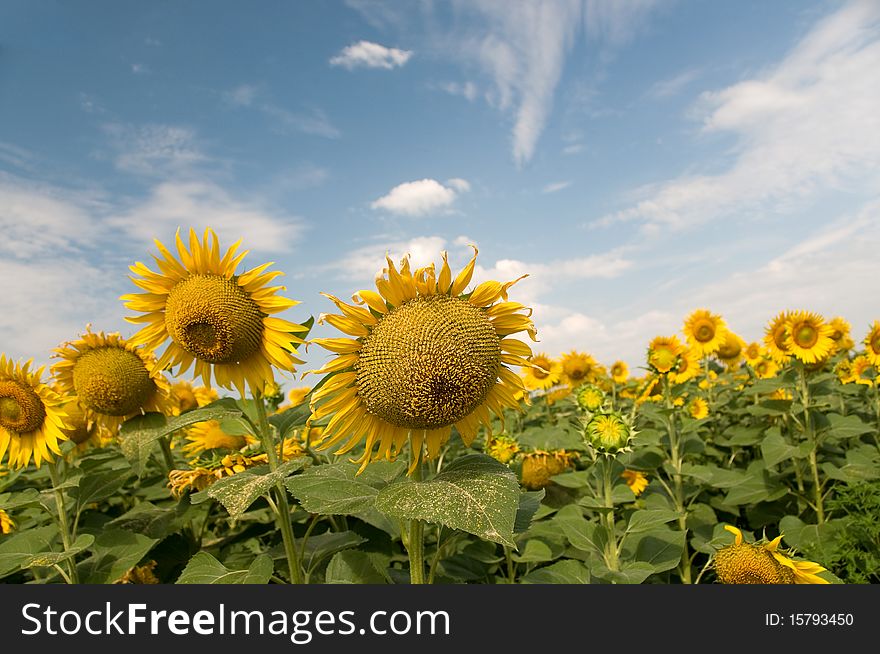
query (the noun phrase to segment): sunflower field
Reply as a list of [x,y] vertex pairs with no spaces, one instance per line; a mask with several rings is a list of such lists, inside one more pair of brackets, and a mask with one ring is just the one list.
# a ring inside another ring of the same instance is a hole
[[[0,580],[6,583],[131,584],[350,584],[812,584],[880,582],[880,320],[855,332],[843,318],[828,319],[806,310],[786,310],[768,318],[763,341],[746,344],[720,316],[702,308],[683,318],[681,333],[654,337],[636,371],[620,360],[603,365],[586,352],[572,351],[556,356],[540,352],[531,310],[516,300],[516,280],[472,283],[477,253],[461,271],[451,271],[444,252],[438,265],[412,270],[408,258],[379,270],[374,289],[356,290],[349,302],[328,294],[316,302],[320,322],[339,332],[329,338],[310,338],[313,318],[299,324],[277,316],[300,303],[284,297],[270,264],[247,268],[238,242],[223,250],[211,229],[177,238],[173,251],[157,240],[153,267],[139,262],[130,267],[137,292],[121,297],[135,331],[130,337],[87,329],[53,351],[50,370],[0,356]],[[296,354],[308,346],[328,351],[322,369],[306,371]]]

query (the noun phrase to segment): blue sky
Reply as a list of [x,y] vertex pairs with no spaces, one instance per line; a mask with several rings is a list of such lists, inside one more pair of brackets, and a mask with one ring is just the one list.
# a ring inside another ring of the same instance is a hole
[[[4,280],[0,340],[6,355],[48,362],[51,348],[78,335],[89,322],[95,330],[133,332],[118,296],[135,289],[126,276],[133,260],[149,261],[153,237],[168,243],[178,228],[214,226],[225,245],[243,237],[251,267],[270,259],[286,274],[287,295],[303,302],[284,316],[297,321],[333,309],[320,290],[344,297],[371,284],[386,252],[425,264],[447,249],[454,265],[465,264],[471,242],[480,246],[477,280],[531,275],[516,287],[514,298],[534,306],[541,349],[554,356],[571,349],[586,350],[608,365],[618,357],[637,368],[651,336],[678,332],[691,309],[710,308],[747,340],[759,339],[768,320],[783,308],[802,308],[849,319],[859,340],[880,311],[875,289],[880,260],[880,3],[831,1],[549,0],[262,2],[256,6],[233,2],[55,2],[12,0],[0,5],[0,273]],[[325,360],[316,347],[307,356],[310,366]]]

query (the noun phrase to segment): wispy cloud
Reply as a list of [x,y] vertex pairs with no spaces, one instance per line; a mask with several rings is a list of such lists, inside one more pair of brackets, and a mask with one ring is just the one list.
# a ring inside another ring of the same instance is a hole
[[271,120],[271,128],[280,133],[287,134],[293,132],[298,132],[334,139],[341,137],[341,131],[333,125],[330,119],[324,111],[319,108],[313,107],[298,111],[293,111],[283,107],[269,98],[267,94],[256,85],[250,84],[242,84],[234,88],[223,92],[221,96],[224,103],[233,108],[252,109],[260,112]]
[[131,70],[133,74],[140,75],[145,75],[151,72],[150,68],[146,64],[138,63],[131,63]]
[[224,101],[233,106],[240,107],[246,107],[251,106],[257,96],[258,90],[256,86],[248,84],[243,84],[223,93],[223,97]]
[[471,81],[467,81],[462,83],[456,82],[446,82],[433,85],[436,88],[451,95],[461,96],[472,102],[476,99],[479,91],[477,85]]
[[874,85],[866,84],[880,67],[880,3],[857,0],[822,20],[769,73],[717,91],[703,94],[698,108],[704,133],[727,132],[740,137],[733,164],[719,174],[693,174],[670,180],[648,189],[636,205],[602,217],[595,225],[631,220],[643,222],[648,230],[659,226],[682,227],[744,211],[787,212],[819,193],[839,189],[877,193],[880,185],[880,98]]
[[677,95],[686,87],[699,77],[702,72],[698,69],[688,69],[673,77],[655,82],[649,89],[647,93],[648,98],[661,99],[671,97]]
[[560,181],[546,184],[542,189],[542,193],[547,194],[555,193],[567,188],[571,185],[571,181]]
[[349,70],[357,68],[372,68],[391,69],[405,65],[412,56],[412,51],[385,46],[365,40],[361,40],[344,48],[340,53],[329,60],[330,65],[343,67]]
[[460,193],[469,190],[470,186],[466,180],[455,178],[448,181],[446,186],[433,179],[428,178],[397,185],[386,194],[371,203],[371,208],[409,216],[421,216],[447,209],[451,206]]
[[194,130],[186,127],[172,125],[152,124],[139,126],[116,123],[107,123],[103,128],[116,152],[114,163],[118,169],[131,173],[150,176],[167,177],[185,172],[208,159],[199,146]]

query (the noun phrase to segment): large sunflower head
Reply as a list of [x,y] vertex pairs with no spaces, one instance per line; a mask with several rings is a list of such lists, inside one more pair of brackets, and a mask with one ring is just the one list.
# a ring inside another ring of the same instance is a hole
[[593,379],[597,363],[595,359],[589,354],[576,351],[570,351],[562,356],[561,360],[563,379],[572,389]]
[[689,315],[685,321],[683,329],[687,342],[701,357],[715,353],[721,346],[726,329],[726,325],[720,316],[716,315],[705,309],[698,309]]
[[61,396],[41,381],[43,367],[30,371],[31,360],[23,364],[17,364],[0,354],[0,463],[8,451],[8,466],[16,468],[26,467],[32,458],[38,468],[43,461],[52,461],[51,452],[60,456],[59,442],[68,438],[65,432],[70,426],[62,406],[64,401]]
[[726,584],[828,584],[829,582],[817,575],[826,569],[813,562],[793,560],[788,554],[779,550],[782,535],[769,542],[747,543],[743,541],[742,531],[726,524],[724,529],[734,534],[734,543],[721,548],[715,553],[714,560],[716,574],[720,582]]
[[544,353],[538,353],[531,357],[532,366],[523,369],[522,376],[524,385],[527,389],[545,391],[560,383],[562,371],[562,367],[559,362],[551,359]]
[[344,332],[344,338],[319,338],[312,341],[338,355],[317,373],[333,374],[311,398],[312,420],[333,416],[325,428],[322,449],[348,439],[337,453],[347,452],[363,441],[366,445],[360,461],[363,469],[372,459],[395,457],[409,437],[413,453],[412,472],[426,451],[427,459],[437,456],[454,426],[467,446],[473,441],[481,424],[491,430],[491,412],[501,416],[505,407],[520,409],[518,392],[526,390],[521,378],[506,366],[530,367],[531,347],[511,335],[526,331],[534,341],[536,334],[528,308],[507,298],[512,282],[488,281],[465,293],[475,269],[476,247],[473,258],[454,279],[445,254],[439,276],[432,265],[411,272],[409,258],[402,260],[399,271],[388,257],[387,266],[376,279],[377,291],[363,290],[353,295],[354,306],[327,294],[342,313],[321,316],[321,320]]
[[669,381],[675,384],[682,384],[696,377],[700,372],[700,356],[696,349],[692,348],[685,348],[680,354],[678,358],[678,362],[674,369],[669,372]]
[[864,340],[865,349],[865,353],[872,365],[880,366],[880,320],[875,320],[872,325]]
[[610,369],[610,375],[615,384],[624,384],[628,380],[629,372],[628,366],[624,361],[618,360],[613,363]]
[[117,333],[93,333],[88,329],[79,340],[70,342],[55,350],[55,356],[62,359],[51,368],[60,387],[66,395],[76,396],[89,422],[97,422],[113,435],[125,419],[151,411],[169,414],[173,405],[170,396],[170,386],[155,358],[151,353],[128,342]]
[[792,312],[786,311],[782,311],[770,321],[765,331],[764,342],[769,352],[770,357],[777,363],[781,365],[787,362],[791,356],[788,343],[788,330],[787,323]]
[[296,334],[308,331],[305,327],[273,316],[299,303],[276,295],[284,286],[268,286],[281,272],[267,272],[270,262],[237,275],[235,271],[248,251],[237,253],[240,241],[233,244],[221,258],[218,237],[208,228],[201,243],[193,229],[189,232],[189,250],[177,232],[176,243],[179,260],[159,241],[154,241],[162,257],[153,255],[160,272],[154,272],[139,261],[130,268],[138,277],[131,277],[132,281],[147,292],[122,296],[126,307],[144,314],[126,320],[146,325],[132,337],[132,341],[154,350],[170,341],[159,360],[160,368],[181,366],[177,374],[185,373],[195,363],[195,372],[210,388],[212,369],[217,383],[224,388],[234,387],[244,394],[246,382],[253,392],[262,393],[266,383],[274,381],[273,366],[286,371],[294,371],[294,364],[302,362],[294,357],[296,346],[304,342]]
[[790,314],[785,325],[786,333],[785,342],[791,355],[803,362],[809,364],[824,360],[835,350],[835,344],[831,336],[834,330],[830,325],[826,324],[821,316],[811,312],[797,311]]
[[656,336],[648,346],[647,361],[650,367],[656,372],[660,374],[665,374],[674,370],[679,365],[679,357],[684,353],[685,349],[676,336],[665,337],[663,336]]

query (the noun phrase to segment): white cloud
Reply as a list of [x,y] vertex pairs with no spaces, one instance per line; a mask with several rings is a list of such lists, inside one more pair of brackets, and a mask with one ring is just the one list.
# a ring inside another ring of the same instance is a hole
[[131,69],[132,73],[139,75],[149,74],[151,72],[149,67],[147,65],[139,63],[131,63]]
[[852,2],[819,22],[781,62],[764,75],[701,96],[700,108],[704,133],[729,132],[740,137],[734,162],[720,174],[696,174],[679,177],[645,190],[642,200],[630,207],[601,218],[597,225],[629,220],[643,221],[649,230],[662,226],[681,227],[748,211],[768,213],[790,211],[824,191],[841,190],[877,193],[880,187],[880,101],[876,86],[868,83],[880,68],[880,4],[873,2]]
[[469,190],[469,183],[464,180],[456,178],[448,181],[448,187],[433,179],[426,179],[403,183],[393,188],[385,195],[371,203],[371,208],[385,210],[393,213],[411,216],[421,216],[449,208],[460,193]]
[[185,233],[191,227],[201,234],[206,227],[211,227],[224,243],[230,244],[246,235],[247,248],[255,251],[270,252],[288,252],[297,244],[304,225],[299,218],[268,209],[256,201],[246,202],[235,197],[219,185],[204,181],[188,182],[164,182],[153,188],[150,197],[109,218],[107,223],[147,243],[157,236],[167,244],[179,226]]
[[451,178],[446,181],[446,184],[450,187],[454,189],[459,193],[462,193],[470,191],[471,187],[470,183],[466,180],[459,178]]
[[478,94],[478,89],[475,83],[468,81],[463,83],[453,82],[448,82],[437,85],[437,88],[451,95],[461,96],[472,102],[475,100]]
[[574,143],[563,147],[562,153],[566,155],[573,155],[578,154],[584,151],[585,147],[582,143]]
[[118,151],[114,163],[118,169],[131,173],[151,176],[166,177],[190,171],[196,165],[208,160],[197,144],[195,132],[187,127],[157,124],[135,126],[116,123],[110,123],[103,126],[105,132],[110,136],[112,145]]
[[377,273],[387,266],[386,253],[397,266],[405,255],[410,255],[411,267],[416,268],[426,266],[434,263],[439,265],[440,253],[446,246],[446,240],[439,236],[421,236],[403,241],[383,242],[379,244],[365,246],[346,253],[339,261],[319,268],[319,272],[336,271],[342,278],[361,281],[366,283],[374,279]]
[[648,97],[656,99],[668,98],[677,95],[700,75],[699,69],[689,69],[671,78],[658,81],[651,86],[647,93]]
[[239,86],[223,93],[223,97],[226,102],[231,105],[241,107],[246,107],[252,104],[257,94],[258,89],[253,85],[247,84],[243,84]]
[[561,181],[559,182],[549,183],[545,185],[542,189],[542,193],[548,194],[557,192],[563,190],[571,185],[571,181]]
[[351,70],[358,67],[391,69],[402,66],[410,59],[413,52],[396,48],[391,48],[364,40],[362,40],[344,48],[340,53],[330,59],[330,64],[334,66],[341,66]]

